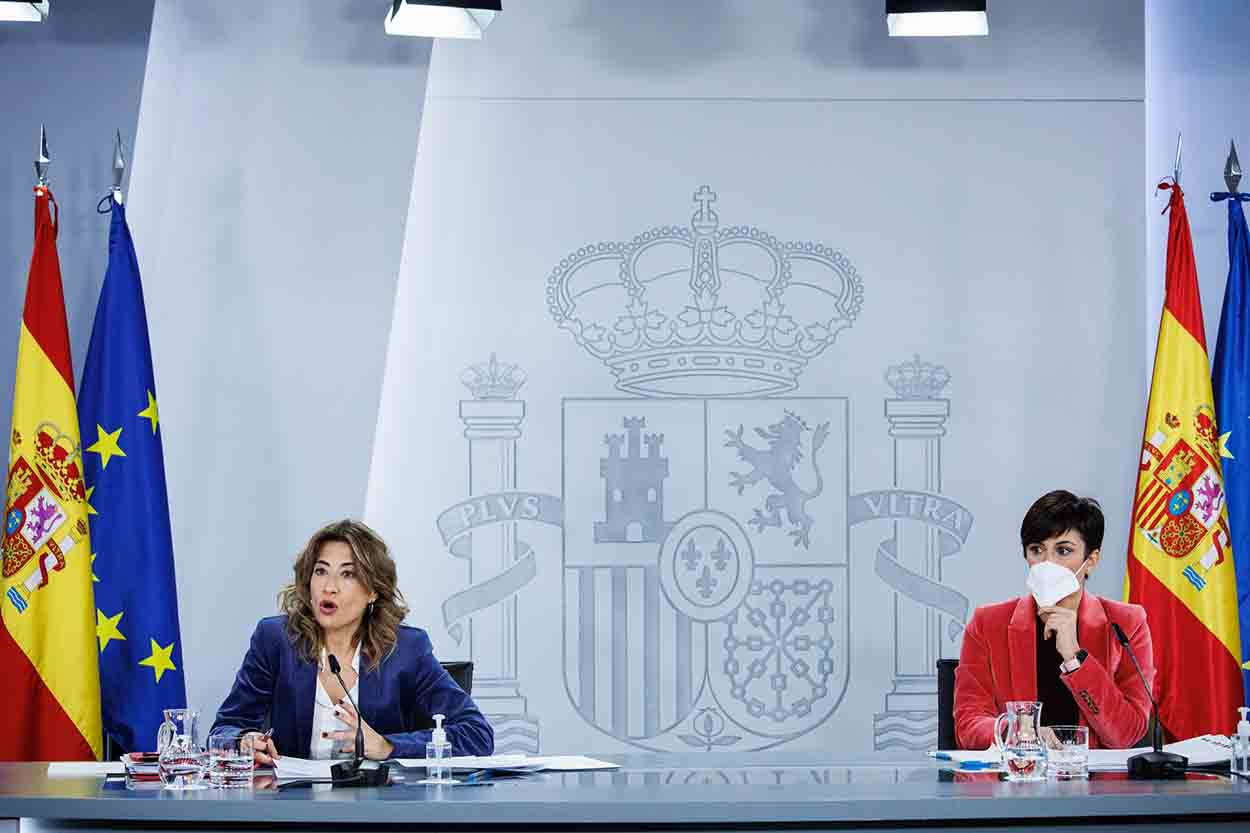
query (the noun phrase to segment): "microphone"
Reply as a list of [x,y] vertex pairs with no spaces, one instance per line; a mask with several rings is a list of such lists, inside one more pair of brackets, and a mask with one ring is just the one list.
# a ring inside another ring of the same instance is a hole
[[1127,761],[1129,778],[1142,780],[1183,779],[1188,767],[1188,758],[1179,754],[1162,751],[1162,730],[1158,715],[1158,707],[1139,663],[1126,635],[1118,623],[1111,622],[1111,627],[1117,640],[1127,653],[1141,680],[1152,706],[1152,737],[1153,751],[1129,757]]
[[357,718],[353,761],[332,765],[331,770],[333,783],[337,786],[382,786],[388,783],[389,774],[387,765],[365,759],[364,748],[363,717],[341,675],[341,665],[334,654],[328,654],[327,659],[330,671],[339,682],[352,706],[356,710]]

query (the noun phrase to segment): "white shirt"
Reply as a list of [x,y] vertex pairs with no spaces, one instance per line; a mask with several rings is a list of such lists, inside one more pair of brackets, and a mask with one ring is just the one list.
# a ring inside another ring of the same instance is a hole
[[[317,676],[310,748],[310,757],[314,759],[338,759],[354,757],[351,751],[340,751],[337,747],[341,742],[331,738],[322,738],[322,731],[334,732],[351,728],[334,714],[335,703],[325,689],[318,674]],[[352,701],[358,704],[359,662],[359,644],[352,658],[351,666],[357,673],[356,681],[350,691]],[[326,653],[323,648],[320,668],[326,667]]]

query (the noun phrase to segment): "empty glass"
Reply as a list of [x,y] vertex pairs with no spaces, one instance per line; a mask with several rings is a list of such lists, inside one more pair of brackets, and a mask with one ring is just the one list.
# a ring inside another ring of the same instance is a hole
[[212,786],[222,788],[251,788],[253,780],[254,741],[257,735],[250,733],[238,734],[232,731],[215,733],[209,736],[207,745],[209,782]]
[[1047,768],[1049,776],[1062,780],[1088,778],[1089,744],[1089,727],[1070,725],[1059,725],[1043,730],[1047,748]]
[[165,720],[158,732],[158,770],[165,789],[178,790],[200,789],[204,787],[202,782],[205,768],[205,755],[199,744],[197,729],[198,712],[194,709],[164,709]]

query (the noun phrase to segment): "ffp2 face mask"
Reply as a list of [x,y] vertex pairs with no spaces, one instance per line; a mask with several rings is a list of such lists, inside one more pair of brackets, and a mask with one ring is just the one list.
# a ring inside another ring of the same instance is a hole
[[1062,599],[1078,591],[1081,587],[1075,573],[1051,561],[1042,561],[1030,567],[1027,580],[1028,587],[1039,607],[1053,606]]

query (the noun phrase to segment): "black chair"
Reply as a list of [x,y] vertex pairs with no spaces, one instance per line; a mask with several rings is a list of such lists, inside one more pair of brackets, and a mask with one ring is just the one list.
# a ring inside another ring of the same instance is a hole
[[938,748],[945,750],[957,749],[954,715],[955,672],[959,663],[959,659],[940,659],[936,661],[937,679]]
[[465,693],[471,695],[472,684],[473,680],[473,670],[474,666],[472,661],[455,661],[451,662],[441,662],[442,666]]
[[[466,694],[471,694],[473,675],[473,661],[456,661],[454,662],[442,662],[441,664],[456,683]],[[434,728],[434,722],[431,716],[423,713],[418,713],[415,718],[415,730],[425,730]]]

